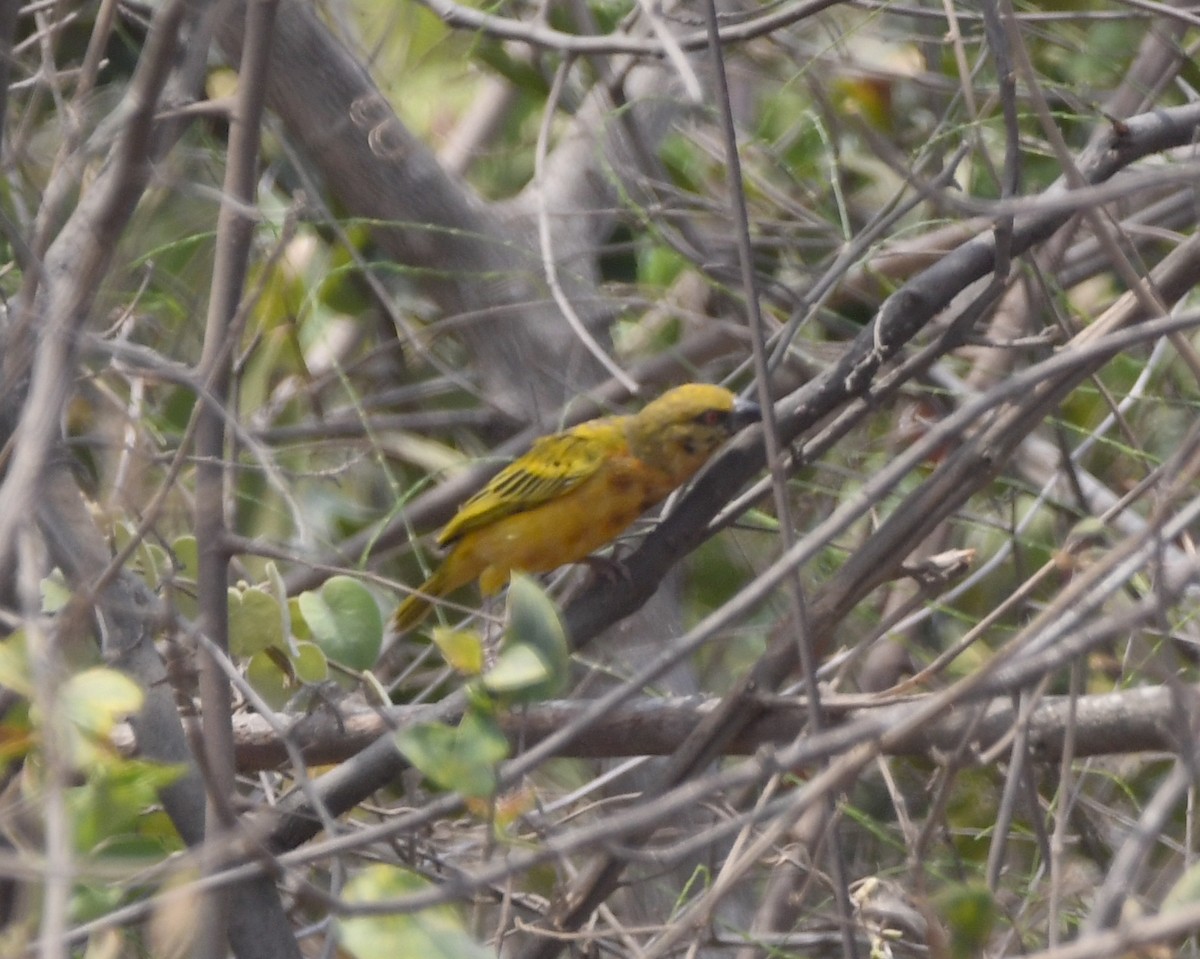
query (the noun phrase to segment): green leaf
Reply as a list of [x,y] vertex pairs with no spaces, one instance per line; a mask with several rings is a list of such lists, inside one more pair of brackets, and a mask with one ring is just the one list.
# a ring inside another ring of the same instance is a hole
[[1000,914],[993,895],[985,886],[975,883],[960,883],[943,890],[935,897],[935,907],[944,920],[950,936],[951,954],[956,959],[972,959],[981,953]]
[[42,601],[41,606],[42,612],[49,615],[56,613],[63,609],[70,600],[72,593],[61,571],[56,568],[40,582],[40,588]]
[[759,509],[749,509],[742,517],[740,524],[758,530],[776,532],[781,528],[777,518]]
[[84,922],[96,919],[109,913],[122,904],[127,894],[118,884],[93,881],[78,884],[73,890],[71,900],[71,919],[76,922]]
[[514,702],[532,702],[552,698],[565,687],[569,672],[570,653],[564,628],[556,606],[532,577],[521,574],[514,574],[508,594],[508,625],[496,665],[484,674],[482,681],[485,688]]
[[1159,913],[1164,914],[1179,910],[1200,901],[1200,864],[1195,864],[1184,872],[1182,876],[1174,883],[1164,898]]
[[328,662],[324,653],[316,644],[309,642],[296,642],[295,647],[295,655],[290,656],[297,678],[306,683],[315,683],[322,682],[328,678]]
[[171,543],[171,550],[177,567],[176,575],[193,582],[196,578],[198,569],[198,544],[195,536],[188,534],[179,537]]
[[557,670],[564,670],[570,654],[563,625],[557,607],[534,578],[517,572],[513,576],[508,595],[508,625],[505,642],[518,642],[535,647],[546,662]]
[[667,288],[683,270],[690,267],[690,263],[672,248],[663,244],[645,245],[639,249],[638,266],[639,281],[648,285]]
[[262,587],[242,587],[228,590],[230,652],[239,657],[249,656],[273,646],[282,646],[284,637],[282,615],[279,603]]
[[23,630],[17,630],[0,644],[0,685],[24,697],[31,697],[33,690],[33,683],[27,648],[26,635]]
[[284,647],[270,647],[255,654],[249,659],[246,669],[247,680],[271,707],[277,709],[282,709],[304,684],[312,684],[322,682],[328,678],[328,662],[323,652],[314,643],[302,642],[297,644],[295,656]]
[[282,634],[290,656],[293,660],[297,657],[298,652],[292,630],[291,605],[289,601],[285,582],[275,562],[269,561],[266,565],[266,575],[270,593],[274,599],[279,609]]
[[319,590],[302,593],[298,599],[298,607],[312,634],[313,639],[329,658],[351,669],[366,670],[374,664],[380,652],[383,636],[383,620],[378,606],[370,592],[359,581],[347,576],[333,576]]
[[26,755],[37,746],[36,734],[29,717],[27,704],[23,700],[19,708],[12,710],[0,725],[0,763],[6,763]]
[[503,733],[490,718],[474,711],[467,711],[457,728],[441,722],[415,724],[395,733],[395,743],[403,755],[432,782],[442,788],[455,791],[466,797],[485,797],[493,794],[496,787],[495,765],[508,756],[508,742]]
[[161,837],[141,837],[141,825],[146,809],[158,802],[158,791],[179,779],[187,770],[183,765],[166,765],[133,759],[126,759],[94,769],[84,784],[68,791],[67,799],[72,813],[73,839],[78,852],[89,854],[103,853],[106,858],[114,859],[146,852],[162,854],[165,847]]
[[[417,912],[386,915],[367,915],[342,919],[338,923],[341,946],[356,959],[394,959],[410,956],[426,959],[495,959],[495,953],[474,941],[456,911],[451,906],[435,906]],[[375,865],[367,868],[347,883],[342,897],[350,904],[376,904],[431,889],[431,883],[409,871],[386,865]]]
[[535,690],[548,683],[552,677],[551,671],[537,650],[528,644],[513,644],[502,650],[495,665],[483,676],[483,684],[488,691],[506,697]]
[[461,630],[438,626],[432,629],[432,640],[439,650],[447,664],[461,674],[468,676],[477,676],[482,672],[484,661],[484,652],[482,636],[475,630]]
[[198,609],[194,591],[198,568],[198,546],[195,536],[189,534],[179,537],[171,543],[171,551],[173,555],[175,567],[173,575],[173,581],[176,587],[171,594],[173,603],[182,615],[193,618],[197,615]]
[[[160,586],[171,567],[168,555],[162,547],[142,537],[135,545],[132,554],[132,562],[140,571],[150,587],[156,589]],[[135,525],[123,522],[117,524],[113,530],[113,540],[118,549],[124,549],[132,542],[137,532]]]
[[246,665],[246,680],[270,707],[277,710],[284,708],[296,691],[296,687],[291,678],[276,660],[271,651],[263,650],[252,655]]
[[136,682],[118,671],[102,667],[94,667],[68,677],[58,692],[60,708],[75,733],[70,744],[73,761],[79,765],[102,763],[109,754],[106,741],[114,726],[140,710],[145,696]]
[[302,613],[298,597],[290,597],[288,601],[288,609],[292,635],[298,640],[305,641],[313,641],[312,633]]
[[115,724],[138,711],[144,698],[141,688],[126,675],[110,668],[94,667],[68,677],[60,691],[67,717],[80,729],[101,736],[107,736]]

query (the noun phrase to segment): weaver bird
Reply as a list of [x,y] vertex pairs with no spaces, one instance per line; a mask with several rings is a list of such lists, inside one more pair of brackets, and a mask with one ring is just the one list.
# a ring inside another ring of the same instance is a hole
[[432,575],[396,609],[391,622],[397,635],[411,629],[428,614],[431,602],[478,578],[483,595],[491,595],[506,585],[512,571],[538,573],[583,560],[627,529],[639,516],[694,476],[723,442],[743,426],[760,418],[760,409],[719,386],[695,383],[673,388],[632,415],[602,417],[537,440],[531,449],[497,474],[486,486],[464,503],[436,539],[450,551]]

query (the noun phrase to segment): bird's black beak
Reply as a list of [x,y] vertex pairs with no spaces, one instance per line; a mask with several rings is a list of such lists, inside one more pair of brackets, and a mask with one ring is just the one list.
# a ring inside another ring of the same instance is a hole
[[762,412],[758,404],[744,399],[737,398],[729,415],[729,428],[731,434],[736,433],[746,426],[761,420]]

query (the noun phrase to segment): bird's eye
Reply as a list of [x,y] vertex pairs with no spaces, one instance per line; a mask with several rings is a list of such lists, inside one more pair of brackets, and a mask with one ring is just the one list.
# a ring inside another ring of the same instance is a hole
[[710,427],[716,426],[723,420],[723,416],[718,410],[707,410],[696,417],[696,421],[698,424]]

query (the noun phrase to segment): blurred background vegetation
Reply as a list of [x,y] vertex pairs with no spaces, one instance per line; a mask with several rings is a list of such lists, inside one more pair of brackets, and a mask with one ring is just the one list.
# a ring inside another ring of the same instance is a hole
[[[5,764],[2,952],[15,955],[432,955],[807,956],[1195,955],[1196,661],[1194,523],[1200,355],[1195,352],[1197,14],[1185,4],[812,2],[672,6],[622,2],[229,4],[57,1],[5,13],[0,231],[1,367],[0,742]],[[686,379],[716,381],[777,406],[766,430],[741,437],[657,533],[649,517],[614,549],[627,572],[560,571],[506,606],[463,590],[421,634],[388,646],[386,615],[437,558],[429,536],[488,475],[542,432],[638,404]],[[204,491],[204,417],[216,417],[219,510]],[[269,80],[248,94],[239,53],[266,47]],[[238,238],[221,216],[222,199],[248,230],[233,273],[219,251]],[[733,717],[711,731],[690,709],[728,695]],[[521,765],[529,747],[567,726],[583,737]],[[253,172],[252,197],[232,198],[228,171],[244,160]],[[664,760],[696,726],[701,758]],[[705,31],[718,19],[726,100]],[[268,880],[230,872],[242,862],[273,863]],[[234,891],[219,910],[197,875]],[[679,653],[648,681],[638,673],[671,648]],[[592,717],[583,704],[604,694],[624,698]],[[232,274],[237,309],[215,309]],[[239,116],[262,140],[237,141]]]

